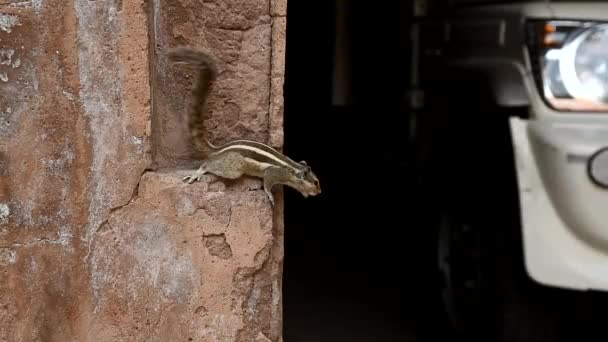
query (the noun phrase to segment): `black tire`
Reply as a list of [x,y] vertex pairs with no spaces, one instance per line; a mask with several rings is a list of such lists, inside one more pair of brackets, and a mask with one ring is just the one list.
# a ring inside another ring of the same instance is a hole
[[[559,290],[545,287],[536,283],[526,275],[521,254],[521,241],[513,238],[512,227],[495,227],[496,231],[483,230],[474,223],[465,223],[455,215],[443,214],[441,217],[438,243],[440,271],[444,277],[444,290],[442,294],[446,312],[449,316],[457,335],[463,340],[469,341],[500,342],[526,341],[543,342],[560,342],[560,308],[556,304],[560,302]],[[466,286],[467,282],[473,282],[475,287]]]

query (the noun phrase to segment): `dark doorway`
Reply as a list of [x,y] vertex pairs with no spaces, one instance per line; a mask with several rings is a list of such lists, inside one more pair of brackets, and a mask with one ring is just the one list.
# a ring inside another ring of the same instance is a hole
[[[427,331],[439,341],[445,341],[444,316],[439,301],[434,263],[434,236],[416,228],[419,212],[409,164],[408,117],[403,98],[408,85],[408,2],[391,2],[380,6],[351,2],[347,8],[336,9],[334,1],[288,1],[285,101],[285,153],[297,160],[305,160],[319,176],[323,191],[320,197],[304,199],[296,192],[285,189],[284,337],[286,342],[318,341],[420,341],[419,332]],[[334,86],[334,72],[345,71],[348,97],[335,98],[345,90]],[[348,60],[342,60],[335,50],[337,36],[348,38]],[[337,22],[344,23],[341,29],[336,30]]]

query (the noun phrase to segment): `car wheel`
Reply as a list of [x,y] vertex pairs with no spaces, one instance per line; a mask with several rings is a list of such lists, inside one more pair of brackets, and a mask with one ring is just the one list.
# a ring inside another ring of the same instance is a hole
[[443,285],[441,294],[446,313],[457,335],[466,341],[507,342],[519,341],[552,342],[559,341],[558,327],[559,311],[555,306],[556,301],[554,290],[546,288],[535,283],[526,276],[517,253],[521,252],[517,239],[508,238],[502,229],[508,228],[496,226],[480,229],[478,221],[469,223],[453,215],[443,214],[440,219],[438,233],[438,266]]

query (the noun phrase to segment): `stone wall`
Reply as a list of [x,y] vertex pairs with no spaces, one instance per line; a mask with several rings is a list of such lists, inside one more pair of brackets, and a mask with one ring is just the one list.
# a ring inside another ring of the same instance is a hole
[[282,193],[277,191],[278,207],[273,212],[257,179],[225,181],[211,177],[205,182],[186,185],[180,179],[197,165],[183,123],[194,74],[186,68],[169,65],[163,54],[168,46],[197,45],[215,54],[221,72],[210,96],[211,118],[207,124],[213,141],[219,143],[236,137],[251,138],[282,147],[282,110],[286,0],[0,0],[0,341],[281,341]]

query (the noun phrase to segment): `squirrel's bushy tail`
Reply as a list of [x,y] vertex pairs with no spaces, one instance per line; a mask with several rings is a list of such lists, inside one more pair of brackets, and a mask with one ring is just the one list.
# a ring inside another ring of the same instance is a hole
[[192,89],[192,101],[188,116],[188,125],[191,135],[193,144],[196,149],[202,152],[208,153],[216,148],[207,139],[207,135],[204,125],[204,121],[208,115],[206,106],[211,84],[215,79],[217,75],[217,68],[214,59],[207,53],[199,49],[188,47],[177,47],[169,50],[167,54],[170,60],[176,63],[187,64],[199,70],[198,77]]

